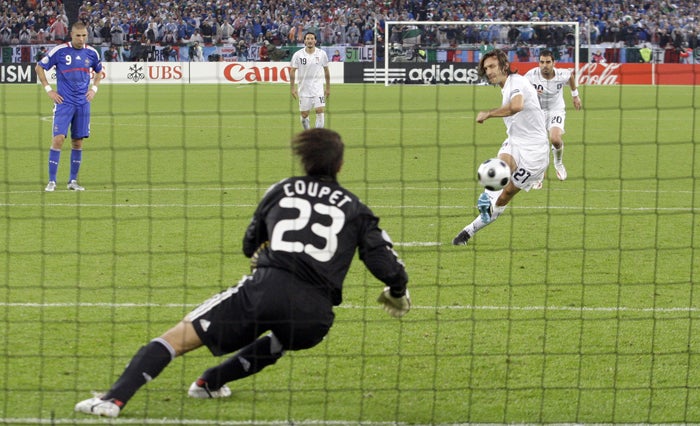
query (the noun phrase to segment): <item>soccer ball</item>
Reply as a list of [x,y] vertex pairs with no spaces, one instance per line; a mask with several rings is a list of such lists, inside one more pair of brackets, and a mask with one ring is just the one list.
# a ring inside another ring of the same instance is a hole
[[479,167],[477,171],[477,177],[480,184],[489,190],[496,191],[501,189],[509,183],[511,176],[511,172],[509,166],[504,161],[497,158],[492,158],[483,162]]

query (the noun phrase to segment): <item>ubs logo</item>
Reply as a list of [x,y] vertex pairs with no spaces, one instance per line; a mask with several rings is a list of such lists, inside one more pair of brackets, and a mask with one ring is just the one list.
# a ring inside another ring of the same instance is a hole
[[137,82],[146,78],[145,74],[143,70],[143,67],[137,64],[133,65],[129,67],[129,72],[127,75],[127,79],[131,80],[136,83]]

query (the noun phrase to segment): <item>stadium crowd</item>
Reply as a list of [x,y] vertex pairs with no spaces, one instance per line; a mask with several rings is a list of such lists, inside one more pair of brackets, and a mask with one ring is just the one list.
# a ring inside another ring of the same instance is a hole
[[[580,23],[582,44],[615,43],[626,46],[651,45],[662,48],[695,49],[700,45],[700,16],[696,0],[678,0],[673,3],[655,0],[583,0],[575,3],[562,0],[515,0],[508,2],[496,0],[253,0],[195,0],[158,2],[149,0],[84,0],[77,17],[89,26],[89,44],[125,46],[137,44],[166,46],[231,45],[243,48],[254,44],[272,46],[301,45],[305,32],[314,31],[321,46],[373,44],[376,30],[378,39],[383,39],[383,24],[384,20],[487,21],[575,21]],[[4,0],[0,5],[0,45],[55,43],[68,38],[69,24],[63,5],[59,0]],[[469,27],[456,31],[444,28],[424,38],[424,45],[434,45],[472,43],[542,43],[566,41],[567,34],[537,26],[516,28],[499,25],[485,25],[481,27]]]

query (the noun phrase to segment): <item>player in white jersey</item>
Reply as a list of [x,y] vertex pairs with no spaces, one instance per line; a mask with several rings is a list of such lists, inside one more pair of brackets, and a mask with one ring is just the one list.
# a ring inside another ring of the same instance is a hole
[[477,204],[480,214],[453,239],[453,245],[464,245],[480,230],[496,219],[504,212],[507,205],[514,196],[522,190],[528,191],[541,185],[549,163],[549,146],[544,114],[540,106],[537,93],[529,81],[511,69],[507,56],[501,49],[495,49],[482,56],[478,69],[480,77],[486,76],[490,83],[501,87],[502,101],[500,107],[486,111],[482,111],[477,114],[476,121],[482,123],[489,118],[502,117],[506,126],[507,136],[498,153],[498,157],[507,163],[513,173],[509,182],[503,189],[497,191],[485,190],[479,197]]
[[576,110],[581,110],[581,100],[578,93],[574,70],[555,68],[555,62],[553,54],[550,50],[541,50],[539,57],[539,67],[531,69],[524,75],[538,92],[541,107],[545,114],[547,128],[552,149],[556,174],[559,180],[566,180],[567,172],[562,160],[564,147],[562,137],[565,132],[565,120],[566,116],[565,103],[563,96],[564,87],[568,85],[571,89],[573,105]]
[[[330,95],[330,79],[329,62],[326,52],[316,47],[316,35],[312,32],[307,32],[304,37],[305,48],[295,52],[291,60],[290,79],[292,98],[298,99],[302,125],[305,130],[310,128],[309,116],[311,108],[315,109],[316,118],[315,127],[320,128],[324,127],[324,114],[326,101]],[[298,90],[297,87],[297,74],[298,76]]]

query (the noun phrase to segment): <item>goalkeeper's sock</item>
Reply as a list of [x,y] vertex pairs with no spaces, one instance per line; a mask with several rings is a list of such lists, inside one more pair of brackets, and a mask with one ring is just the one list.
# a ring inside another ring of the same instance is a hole
[[49,154],[48,167],[49,181],[56,181],[57,172],[61,154],[61,151],[59,150],[50,149]]
[[556,164],[560,164],[562,162],[563,154],[564,147],[562,142],[562,146],[558,149],[553,146],[552,145],[552,150],[554,161]]
[[77,178],[79,171],[82,159],[82,150],[78,149],[73,149],[71,152],[71,160],[70,173],[69,182],[73,180],[77,180]]
[[307,118],[302,118],[301,121],[302,125],[305,130],[310,128],[310,121],[309,117],[305,117]]
[[324,117],[324,113],[318,113],[316,114],[316,118],[315,127],[318,128],[323,128],[325,123]]
[[229,382],[247,377],[260,371],[266,367],[275,363],[282,357],[283,353],[282,346],[274,334],[271,333],[258,339],[249,345],[243,348],[233,356],[217,366],[207,370],[201,375],[200,380],[206,382],[209,389],[215,390]]
[[122,406],[126,404],[136,392],[141,387],[159,375],[162,371],[175,357],[175,351],[166,341],[160,338],[156,338],[138,350],[120,377],[113,385],[109,391],[101,398],[105,400],[114,399],[119,401],[118,405]]

